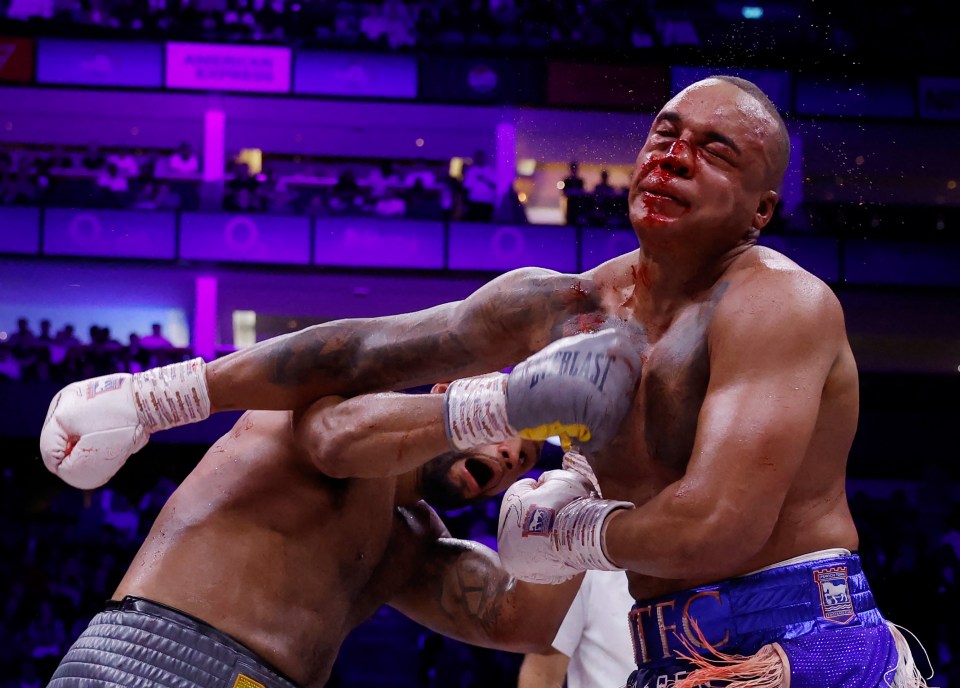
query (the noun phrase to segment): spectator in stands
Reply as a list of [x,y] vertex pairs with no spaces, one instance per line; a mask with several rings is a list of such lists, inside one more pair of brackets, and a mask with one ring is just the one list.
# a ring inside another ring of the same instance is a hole
[[412,162],[403,179],[404,187],[412,188],[418,179],[424,188],[433,188],[436,184],[436,176],[423,158],[417,158]]
[[140,345],[146,349],[168,349],[173,348],[173,344],[163,335],[161,323],[153,323],[151,327],[151,334],[143,336],[140,340]]
[[123,365],[119,355],[119,344],[110,338],[109,328],[102,328],[95,324],[90,326],[90,342],[85,351],[80,372],[83,378],[109,374],[120,371]]
[[81,166],[85,169],[91,171],[99,171],[104,167],[107,161],[98,147],[94,144],[90,144],[87,151],[81,159]]
[[192,148],[189,143],[183,142],[178,149],[171,154],[167,160],[167,166],[168,170],[172,175],[189,177],[199,175],[199,161]]
[[386,197],[401,184],[400,179],[395,170],[393,163],[389,161],[383,161],[378,165],[374,166],[370,171],[368,175],[358,182],[367,187],[370,191],[371,195],[374,199],[378,199]]
[[112,154],[107,157],[107,162],[114,165],[120,175],[129,178],[137,178],[140,174],[139,164],[132,151],[125,149]]
[[97,185],[106,195],[105,200],[108,205],[113,206],[117,206],[122,205],[129,188],[128,181],[126,177],[120,174],[116,165],[108,162],[102,173],[97,179]]
[[563,180],[563,192],[565,196],[568,196],[583,192],[585,187],[583,178],[579,176],[579,164],[576,160],[569,163],[569,174]]
[[582,220],[584,215],[583,200],[585,196],[584,189],[584,182],[583,178],[579,176],[579,164],[575,161],[569,162],[569,174],[562,181],[562,192],[566,202],[565,210],[566,220],[566,224],[577,224]]
[[259,197],[255,195],[248,186],[240,186],[231,190],[224,196],[223,205],[223,209],[231,212],[248,213],[260,211]]
[[73,324],[66,323],[63,328],[56,333],[54,341],[58,344],[69,347],[78,346],[81,344],[80,340],[75,336],[75,328]]
[[488,163],[485,151],[479,150],[474,154],[473,162],[466,168],[463,178],[463,187],[465,198],[465,205],[463,217],[464,221],[483,222],[491,221],[497,199],[496,194],[497,181],[495,168]]
[[350,168],[346,168],[341,173],[336,183],[332,188],[329,203],[331,211],[338,213],[347,213],[354,212],[362,208],[365,202],[362,191],[356,180],[353,172]]
[[421,178],[416,178],[411,187],[405,192],[404,197],[406,205],[406,216],[412,219],[440,219],[443,213],[438,194],[434,191],[427,188]]
[[130,203],[130,208],[138,210],[153,210],[157,209],[156,198],[157,189],[154,181],[148,180],[142,184]]
[[55,170],[66,170],[74,168],[74,162],[71,156],[66,153],[62,147],[58,146],[53,149],[51,154],[45,158],[38,159],[38,163],[42,164],[46,171]]
[[27,317],[22,317],[17,320],[17,330],[8,338],[7,343],[13,347],[22,346],[32,346],[36,338],[29,326],[29,321]]
[[54,339],[53,335],[51,333],[51,323],[49,319],[42,319],[40,322],[40,331],[36,339],[38,344],[47,345],[53,343]]
[[600,181],[595,186],[593,190],[594,195],[598,197],[604,197],[614,195],[618,192],[616,190],[609,182],[609,172],[603,168],[600,173]]
[[511,186],[500,200],[494,212],[493,219],[494,222],[513,225],[524,225],[530,223],[526,214],[526,209],[516,190]]
[[129,343],[126,349],[124,358],[125,364],[125,370],[130,373],[134,373],[141,372],[155,365],[150,352],[142,346],[141,339],[137,333],[130,333],[129,338]]
[[0,346],[0,379],[5,380],[19,380],[21,375],[20,371],[20,367],[16,359],[7,346]]

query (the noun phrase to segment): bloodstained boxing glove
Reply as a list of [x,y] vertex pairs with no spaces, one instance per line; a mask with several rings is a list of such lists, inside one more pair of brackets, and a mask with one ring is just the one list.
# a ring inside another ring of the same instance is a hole
[[518,436],[539,441],[558,434],[565,449],[574,444],[589,453],[602,447],[613,438],[633,400],[635,386],[641,374],[641,351],[623,329],[607,329],[596,333],[582,334],[557,340],[516,366],[509,375],[498,373],[457,380],[450,384],[445,393],[445,418],[447,434],[452,445],[461,451]]
[[40,436],[41,455],[47,468],[73,487],[92,489],[106,483],[124,464],[126,460],[144,446],[153,432],[203,420],[210,415],[210,407],[203,359],[198,358],[134,374],[121,373],[98,377],[70,384],[61,390],[51,402]]
[[531,479],[518,481],[507,490],[501,503],[498,533],[498,552],[505,570],[517,579],[537,583],[560,583],[585,570],[623,570],[609,559],[603,548],[604,529],[607,516],[617,509],[633,508],[633,503],[601,499],[592,491],[590,481],[580,474],[569,470],[546,471],[537,482]]

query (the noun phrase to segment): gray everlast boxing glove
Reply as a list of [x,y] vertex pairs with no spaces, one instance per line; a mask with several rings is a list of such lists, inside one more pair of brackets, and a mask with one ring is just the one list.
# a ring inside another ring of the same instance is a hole
[[445,396],[446,428],[451,444],[460,450],[501,441],[514,436],[542,440],[558,434],[565,449],[575,444],[587,453],[598,450],[613,438],[633,400],[635,387],[641,372],[641,350],[623,329],[607,329],[596,333],[578,335],[557,340],[515,367],[509,375],[498,373],[453,381],[448,387]]

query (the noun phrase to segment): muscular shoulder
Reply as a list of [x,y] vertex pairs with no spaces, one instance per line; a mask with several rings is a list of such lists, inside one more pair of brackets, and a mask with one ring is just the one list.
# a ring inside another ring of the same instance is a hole
[[776,339],[793,339],[799,344],[804,342],[822,347],[829,347],[845,337],[843,314],[840,304],[830,287],[818,278],[781,254],[771,250],[760,248],[755,256],[744,265],[733,271],[719,284],[716,316],[711,324],[711,343],[718,338],[741,342],[749,338],[764,341]]
[[842,324],[842,309],[833,291],[821,280],[778,252],[760,248],[755,261],[730,276],[728,292],[722,295],[719,304],[721,314],[740,320],[760,318],[777,320],[800,318],[801,323],[814,319],[823,326]]

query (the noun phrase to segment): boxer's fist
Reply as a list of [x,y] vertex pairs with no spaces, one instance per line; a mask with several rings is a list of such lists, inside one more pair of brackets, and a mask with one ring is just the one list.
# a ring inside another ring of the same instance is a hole
[[463,450],[518,435],[528,439],[543,439],[558,434],[565,448],[569,449],[572,443],[589,452],[600,448],[612,439],[630,406],[641,371],[641,351],[624,330],[609,329],[595,333],[578,335],[557,340],[516,366],[508,376],[498,373],[455,381],[446,389],[445,402],[447,433],[454,447]]
[[577,574],[579,570],[561,563],[551,542],[556,514],[560,509],[576,499],[586,498],[592,493],[590,483],[577,473],[566,470],[547,471],[537,480],[530,478],[517,481],[504,494],[501,504],[498,529],[498,552],[505,570],[516,578],[530,582],[555,584],[565,581]]
[[578,473],[566,469],[544,472],[539,481],[527,480],[518,481],[505,494],[501,504],[498,534],[498,551],[505,570],[518,579],[538,583],[559,583],[582,571],[593,569],[606,570],[620,570],[606,555],[603,549],[603,529],[606,518],[614,510],[633,507],[631,503],[599,499],[592,490],[591,482]]
[[75,488],[90,489],[103,485],[122,467],[129,456],[138,451],[146,444],[152,432],[205,419],[209,414],[210,405],[206,390],[205,365],[201,358],[131,375],[122,372],[70,384],[58,393],[51,402],[40,436],[41,455],[47,468]]

